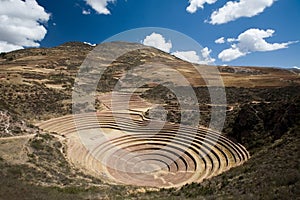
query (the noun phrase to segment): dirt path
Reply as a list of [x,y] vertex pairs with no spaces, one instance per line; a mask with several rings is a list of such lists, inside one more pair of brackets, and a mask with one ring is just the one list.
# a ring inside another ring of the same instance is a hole
[[19,139],[26,138],[32,138],[37,134],[30,134],[28,135],[14,136],[8,137],[4,137],[0,138],[0,141],[11,140]]

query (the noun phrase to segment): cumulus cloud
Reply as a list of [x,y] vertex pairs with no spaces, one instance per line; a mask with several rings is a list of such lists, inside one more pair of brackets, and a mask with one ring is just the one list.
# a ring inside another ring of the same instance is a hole
[[172,55],[176,56],[176,57],[189,62],[194,63],[199,63],[200,61],[200,57],[198,56],[196,51],[175,51],[177,52],[173,52]]
[[196,51],[177,51],[171,54],[181,59],[192,63],[203,64],[210,64],[214,63],[215,59],[212,59],[210,56],[211,50],[206,47],[201,50],[201,55],[199,56]]
[[220,37],[222,38],[219,38],[216,40],[215,41],[216,44],[221,44],[225,43],[225,41],[224,37]]
[[146,37],[142,42],[144,45],[154,47],[163,51],[170,53],[170,51],[172,47],[172,42],[170,41],[166,41],[166,39],[160,34],[154,32],[154,33],[150,34],[152,35],[146,36]]
[[223,50],[218,56],[219,59],[226,62],[236,59],[242,56],[244,56],[252,52],[257,52],[272,51],[280,49],[288,48],[289,45],[296,42],[274,43],[269,43],[264,39],[267,38],[272,37],[275,31],[270,29],[266,30],[254,29],[249,29],[239,35],[237,39],[231,38],[226,40],[229,42],[237,42],[233,44],[232,43],[231,48],[230,48]]
[[39,5],[35,0],[28,0],[24,1],[20,0],[1,0],[0,3],[0,52],[6,52],[14,50],[21,49],[24,47],[38,47],[39,45],[38,41],[41,41],[45,36],[48,30],[40,23],[46,23],[49,19],[50,15],[45,12],[44,8]]
[[195,13],[199,8],[203,9],[204,8],[204,4],[206,3],[208,4],[212,4],[216,2],[218,0],[189,0],[190,5],[186,8],[187,12],[191,13]]
[[18,45],[10,44],[4,41],[0,41],[0,53],[3,52],[8,52],[19,49],[23,49],[23,47]]
[[265,8],[269,7],[276,1],[274,0],[240,0],[238,1],[229,1],[222,7],[212,13],[210,23],[213,24],[223,24],[237,19],[243,17],[252,17],[257,15],[261,13],[265,10]]
[[87,4],[93,8],[98,14],[102,14],[107,15],[111,14],[111,13],[108,9],[107,7],[108,3],[113,3],[117,0],[85,0]]
[[206,47],[201,50],[202,60],[201,59],[200,64],[211,64],[216,61],[214,60],[216,59],[211,58],[210,55],[212,51],[213,50],[211,50],[207,47]]
[[[203,64],[212,64],[215,60],[210,57],[211,50],[206,47],[201,50],[200,55],[198,55],[196,51],[180,51],[172,52],[171,54],[181,59],[192,63]],[[146,36],[146,37],[141,43],[147,46],[155,47],[155,48],[159,49],[168,53],[170,53],[170,52],[172,48],[172,43],[170,40],[168,42],[163,35],[157,33],[153,33],[150,35]]]
[[239,48],[236,47],[236,45],[232,45],[232,47],[228,49],[223,50],[218,56],[218,58],[225,62],[228,62],[234,60],[238,58],[246,55],[247,54],[246,52],[242,52]]

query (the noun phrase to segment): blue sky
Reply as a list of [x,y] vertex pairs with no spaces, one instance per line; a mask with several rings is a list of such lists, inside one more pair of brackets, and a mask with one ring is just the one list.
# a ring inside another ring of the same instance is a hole
[[[177,31],[190,37],[202,45],[211,59],[208,60],[210,64],[253,66],[300,67],[299,53],[300,49],[300,28],[298,24],[300,19],[300,0],[239,0],[235,1],[215,0],[110,0],[59,0],[26,0],[27,4],[24,6],[22,0],[8,0],[11,5],[6,5],[0,0],[0,47],[0,51],[6,51],[26,47],[33,47],[37,46],[52,47],[68,41],[78,41],[94,43],[100,43],[114,35],[127,30],[145,27],[159,27]],[[180,47],[180,41],[174,41],[168,34],[156,33],[162,36],[149,38],[150,42],[164,42],[160,40],[165,38],[165,44],[172,43],[172,48],[164,51],[171,53],[177,52],[181,55],[186,55]],[[26,10],[29,6],[36,15],[25,17],[8,9],[14,6],[23,8],[25,16]],[[28,27],[36,34],[25,32],[27,23],[16,22],[17,17],[34,21],[36,26],[28,21]],[[15,23],[14,30],[22,27],[19,35],[9,33],[11,22]],[[135,42],[143,42],[147,35],[151,36],[154,31],[150,31],[137,38]],[[200,52],[195,49],[184,49],[184,51],[203,58]],[[213,20],[212,16],[213,12],[217,14]],[[215,42],[219,38],[219,45]],[[193,7],[189,5],[196,5],[200,6]]]

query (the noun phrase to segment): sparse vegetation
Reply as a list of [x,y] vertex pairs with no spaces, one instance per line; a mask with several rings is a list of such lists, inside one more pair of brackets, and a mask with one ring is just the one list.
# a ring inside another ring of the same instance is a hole
[[[26,49],[13,52],[0,54],[0,73],[0,138],[4,142],[9,137],[17,137],[32,134],[32,139],[21,149],[26,151],[25,163],[13,162],[4,157],[0,157],[0,199],[141,199],[298,199],[300,194],[299,148],[300,144],[299,131],[300,123],[299,112],[300,108],[299,85],[299,75],[286,70],[257,68],[245,68],[219,67],[220,71],[225,74],[224,79],[228,105],[224,133],[227,137],[244,145],[251,153],[251,159],[242,165],[203,182],[186,185],[181,188],[161,189],[154,189],[129,186],[111,185],[78,169],[67,159],[65,154],[67,149],[63,137],[59,137],[54,133],[47,133],[32,124],[39,121],[70,114],[72,106],[71,101],[71,94],[75,76],[79,67],[92,47],[79,43],[67,43],[58,47],[49,49]],[[98,84],[97,92],[104,92],[111,91],[117,82],[120,74],[154,59],[167,63],[177,69],[187,70],[189,66],[183,62],[157,50],[145,49],[127,53],[119,58],[108,67]],[[164,104],[164,108],[168,111],[167,120],[171,122],[180,122],[181,115],[177,99],[166,87],[146,85],[147,77],[135,76],[127,76],[128,80],[145,82],[144,88],[145,92],[140,96],[152,102]],[[199,100],[201,115],[200,124],[207,126],[210,120],[210,98],[207,88],[197,82],[193,83],[193,87]],[[96,109],[101,110],[103,106],[101,100],[96,99]],[[244,80],[251,74],[251,79]]]

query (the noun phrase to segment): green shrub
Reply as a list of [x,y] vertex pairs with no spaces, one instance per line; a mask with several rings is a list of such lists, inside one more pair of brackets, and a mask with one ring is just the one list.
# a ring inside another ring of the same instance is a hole
[[36,150],[43,150],[44,148],[44,143],[43,145],[44,141],[43,139],[35,139],[31,141],[30,146]]

